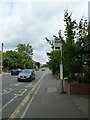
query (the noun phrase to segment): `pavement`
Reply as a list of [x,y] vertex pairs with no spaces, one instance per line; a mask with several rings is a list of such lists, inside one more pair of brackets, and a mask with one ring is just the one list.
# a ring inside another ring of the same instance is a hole
[[24,112],[22,116],[24,117],[22,118],[88,118],[88,96],[86,95],[71,95],[64,93],[66,94],[61,94],[61,81],[56,80],[56,79],[49,70],[44,77],[38,91],[37,92],[33,98],[33,99],[29,105],[28,105],[26,110]]
[[2,75],[6,75],[11,74],[10,72],[2,72]]

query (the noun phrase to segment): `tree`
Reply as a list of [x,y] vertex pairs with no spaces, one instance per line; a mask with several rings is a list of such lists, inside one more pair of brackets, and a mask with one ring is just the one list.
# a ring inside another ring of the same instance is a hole
[[83,19],[82,17],[78,25],[77,32],[77,39],[76,43],[77,51],[79,51],[77,57],[79,61],[79,65],[78,70],[79,70],[78,74],[78,78],[79,82],[87,82],[88,78],[86,76],[86,72],[88,75],[88,70],[90,70],[86,67],[89,66],[84,64],[87,63],[87,57],[88,59],[90,55],[87,55],[80,51],[83,51],[81,50],[82,48],[83,47],[88,43],[90,42],[90,38],[89,40],[90,37],[87,30],[87,20],[83,20]]
[[60,51],[55,51],[57,50],[50,52],[52,53],[47,53],[47,55],[48,55],[50,60],[48,61],[50,62],[47,62],[48,65],[51,70],[52,70],[53,74],[58,73],[59,73],[60,69],[60,61],[61,57],[60,59],[61,55],[60,57]]
[[75,20],[72,20],[72,14],[69,15],[68,11],[66,11],[64,15],[64,22],[66,23],[65,26],[65,32],[64,30],[65,36],[65,41],[63,45],[63,56],[64,70],[64,75],[69,77],[70,80],[73,75],[74,75],[75,67],[76,52],[75,37],[77,25]]
[[22,61],[23,55],[15,51],[14,51],[10,50],[12,51],[7,51],[3,53],[3,67],[7,69],[20,68],[22,68],[23,62]]
[[33,52],[32,45],[31,47],[28,43],[27,45],[23,44],[19,44],[18,46],[17,44],[17,49],[18,51],[13,50],[15,51],[10,50],[12,51],[7,51],[3,53],[3,63],[4,69],[8,69],[9,70],[17,68],[22,68],[20,69],[29,68],[33,68],[33,62],[32,58]]
[[40,62],[36,62],[36,65],[39,69],[40,67]]
[[17,49],[15,49],[19,51],[17,52],[23,52],[28,56],[32,58],[33,52],[32,46],[28,44],[27,45],[25,44],[19,44],[18,46],[17,44]]
[[[72,14],[69,14],[68,11],[65,11],[64,17],[65,27],[64,36],[65,34],[64,40],[61,34],[61,30],[60,30],[58,35],[60,36],[53,35],[54,39],[61,40],[62,44],[63,52],[63,56],[61,59],[60,56],[59,57],[61,51],[58,52],[60,53],[56,53],[54,49],[53,48],[52,42],[48,38],[46,39],[49,44],[51,45],[52,51],[49,53],[46,54],[49,56],[49,60],[48,65],[51,69],[59,72],[59,63],[58,61],[63,60],[64,68],[64,76],[67,76],[70,81],[77,80],[75,81],[79,80],[78,82],[82,82],[80,80],[79,78],[78,80],[76,74],[80,75],[83,70],[83,65],[85,61],[85,55],[81,55],[83,54],[78,51],[82,48],[80,47],[84,46],[86,43],[90,42],[90,41],[89,37],[90,39],[89,33],[87,36],[87,20],[85,20],[81,19],[78,25],[76,22],[76,20],[72,20]],[[58,56],[59,58],[56,57]],[[58,67],[56,67],[57,65]]]
[[[46,37],[45,39],[46,39],[49,44],[49,46],[50,44],[52,49],[51,53],[47,53],[47,54],[49,58],[49,62],[47,62],[47,63],[49,67],[52,71],[53,74],[61,72],[60,71],[60,62],[62,58],[61,57],[61,52],[59,48],[59,50],[55,50],[54,48],[53,41],[52,43],[53,40],[50,40]],[[58,36],[54,35],[53,36],[54,40],[55,40],[58,40],[56,41],[61,40],[59,41],[63,43],[64,42],[63,38],[61,34],[61,29],[58,33]]]
[[87,30],[87,20],[83,20],[83,19],[82,17],[78,25],[77,30],[77,45],[78,43],[80,47],[85,45],[85,43],[89,40],[86,40],[87,34],[88,33]]
[[33,68],[33,62],[32,58],[33,54],[33,49],[31,45],[27,44],[28,45],[24,44],[21,44],[17,45],[17,47],[18,52],[22,53],[23,54],[24,54],[23,62],[24,60],[23,64],[24,62],[24,68]]

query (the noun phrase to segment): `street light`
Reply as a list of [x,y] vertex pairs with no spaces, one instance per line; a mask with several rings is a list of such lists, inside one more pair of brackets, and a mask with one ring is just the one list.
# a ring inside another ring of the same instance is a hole
[[2,44],[1,51],[1,55],[0,66],[0,74],[2,74],[2,62],[3,50],[3,42]]
[[[1,44],[2,48],[1,46],[0,57],[0,93],[2,93],[2,61],[3,49],[3,43]],[[2,94],[0,97],[0,109],[2,109]],[[2,111],[0,111],[0,119],[2,119]]]

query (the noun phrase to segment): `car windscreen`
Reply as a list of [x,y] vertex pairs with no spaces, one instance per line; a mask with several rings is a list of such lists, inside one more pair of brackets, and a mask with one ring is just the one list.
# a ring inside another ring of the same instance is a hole
[[33,71],[29,70],[22,70],[22,73],[31,73]]

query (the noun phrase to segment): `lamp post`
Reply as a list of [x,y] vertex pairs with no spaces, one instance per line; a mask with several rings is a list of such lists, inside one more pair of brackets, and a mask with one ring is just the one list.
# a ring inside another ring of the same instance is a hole
[[1,51],[1,55],[0,66],[0,74],[2,74],[2,62],[3,50],[3,42],[2,44]]
[[[0,58],[0,93],[2,93],[2,61],[3,49],[3,42],[1,45]],[[0,109],[2,109],[2,94],[0,97]],[[0,111],[0,119],[2,119],[2,111]]]
[[3,47],[3,43],[1,44],[2,46],[1,47],[0,58],[0,74],[2,74],[2,59]]

